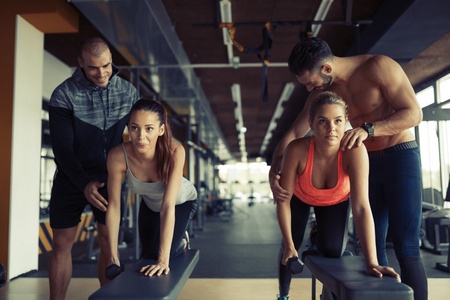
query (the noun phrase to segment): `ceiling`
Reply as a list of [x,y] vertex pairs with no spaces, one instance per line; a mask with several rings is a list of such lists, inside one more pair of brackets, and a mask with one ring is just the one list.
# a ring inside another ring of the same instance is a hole
[[[297,83],[294,76],[289,72],[286,62],[292,48],[315,25],[321,25],[317,35],[328,42],[335,55],[344,56],[367,53],[388,55],[398,61],[403,67],[415,89],[419,90],[436,77],[450,71],[450,20],[448,16],[450,2],[446,0],[358,0],[323,0],[331,6],[322,22],[316,15],[322,0],[231,0],[231,16],[235,26],[235,40],[251,52],[263,44],[263,31],[265,22],[271,22],[271,43],[270,52],[263,50],[259,52],[261,58],[270,53],[266,76],[264,81],[262,62],[256,53],[245,53],[224,44],[223,29],[218,27],[221,21],[219,0],[182,1],[178,0],[70,0],[80,13],[80,31],[76,34],[46,34],[45,39],[45,49],[69,65],[76,66],[77,46],[83,38],[97,34],[105,37],[112,46],[113,60],[124,72],[132,72],[142,80],[152,93],[157,93],[179,118],[180,122],[189,123],[194,134],[200,141],[191,140],[212,152],[221,162],[246,157],[250,160],[261,157],[269,162],[276,145],[301,110],[307,95],[305,88]],[[286,85],[293,87],[290,97],[280,100]],[[240,102],[232,99],[232,86],[240,91]],[[263,82],[267,82],[267,94],[263,93]],[[244,133],[240,131],[241,127],[248,129]],[[275,114],[277,106],[283,108]]]

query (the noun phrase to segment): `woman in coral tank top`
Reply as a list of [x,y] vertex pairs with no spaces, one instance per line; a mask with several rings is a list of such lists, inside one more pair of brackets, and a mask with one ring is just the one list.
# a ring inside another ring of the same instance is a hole
[[369,164],[367,152],[364,145],[344,152],[340,151],[340,143],[345,131],[347,120],[348,109],[346,104],[342,99],[332,92],[323,92],[312,102],[309,117],[309,122],[313,135],[292,141],[288,146],[283,156],[281,172],[281,186],[293,194],[290,201],[278,202],[277,207],[277,216],[283,239],[279,257],[279,282],[280,294],[277,299],[288,300],[290,283],[292,275],[286,265],[288,259],[292,257],[298,257],[298,249],[300,248],[310,211],[310,206],[314,208],[317,224],[316,248],[321,254],[328,257],[340,257],[345,250],[348,218],[351,205],[355,226],[366,261],[367,273],[380,278],[383,274],[399,278],[399,276],[392,268],[380,266],[377,261],[374,226],[368,195],[368,184]]

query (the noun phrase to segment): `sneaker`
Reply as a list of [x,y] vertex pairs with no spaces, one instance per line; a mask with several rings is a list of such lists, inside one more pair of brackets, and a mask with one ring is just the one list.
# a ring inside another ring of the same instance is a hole
[[289,297],[287,296],[283,296],[277,295],[277,300],[289,300]]
[[188,231],[186,231],[182,239],[183,239],[185,243],[185,248],[183,249],[191,249],[190,246],[189,234]]

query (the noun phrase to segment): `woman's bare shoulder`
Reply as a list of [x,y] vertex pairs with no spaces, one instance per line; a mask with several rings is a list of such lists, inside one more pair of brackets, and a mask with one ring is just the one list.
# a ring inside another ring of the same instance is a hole
[[108,157],[117,158],[121,156],[123,156],[123,151],[122,144],[119,144],[111,149],[108,154]]
[[109,151],[107,160],[108,168],[117,168],[122,170],[122,169],[126,168],[125,157],[122,146],[122,144],[119,144]]
[[367,150],[364,144],[362,144],[358,147],[355,147],[351,149],[344,151],[343,154],[342,158],[343,164],[345,169],[348,169],[350,167],[356,167],[360,166],[364,164],[368,164],[368,155]]
[[293,153],[297,153],[308,152],[312,137],[304,137],[303,138],[299,138],[294,140],[290,142],[286,149],[286,152]]
[[290,142],[289,146],[294,147],[307,147],[309,148],[311,141],[312,137],[310,136],[306,137],[304,137],[296,139]]
[[179,154],[184,154],[185,152],[185,150],[182,144],[181,144],[175,140],[172,140],[171,143],[171,150],[172,150],[174,155]]
[[344,154],[344,156],[354,156],[363,155],[367,155],[367,150],[364,144],[363,143],[358,147],[354,147],[343,152]]

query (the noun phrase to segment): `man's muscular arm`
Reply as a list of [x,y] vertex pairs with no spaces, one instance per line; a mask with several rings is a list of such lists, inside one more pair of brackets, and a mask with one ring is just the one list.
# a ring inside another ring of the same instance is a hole
[[[371,81],[378,86],[383,98],[394,112],[386,116],[379,117],[375,116],[371,119],[363,120],[374,123],[374,137],[385,136],[391,136],[402,132],[419,124],[422,119],[422,111],[409,80],[400,65],[390,58],[385,56],[375,56],[371,61],[366,73],[367,79]],[[344,137],[341,142],[341,146],[342,150],[349,149],[353,147],[359,147],[363,141],[367,139],[368,134],[362,127],[357,127],[346,132]]]

